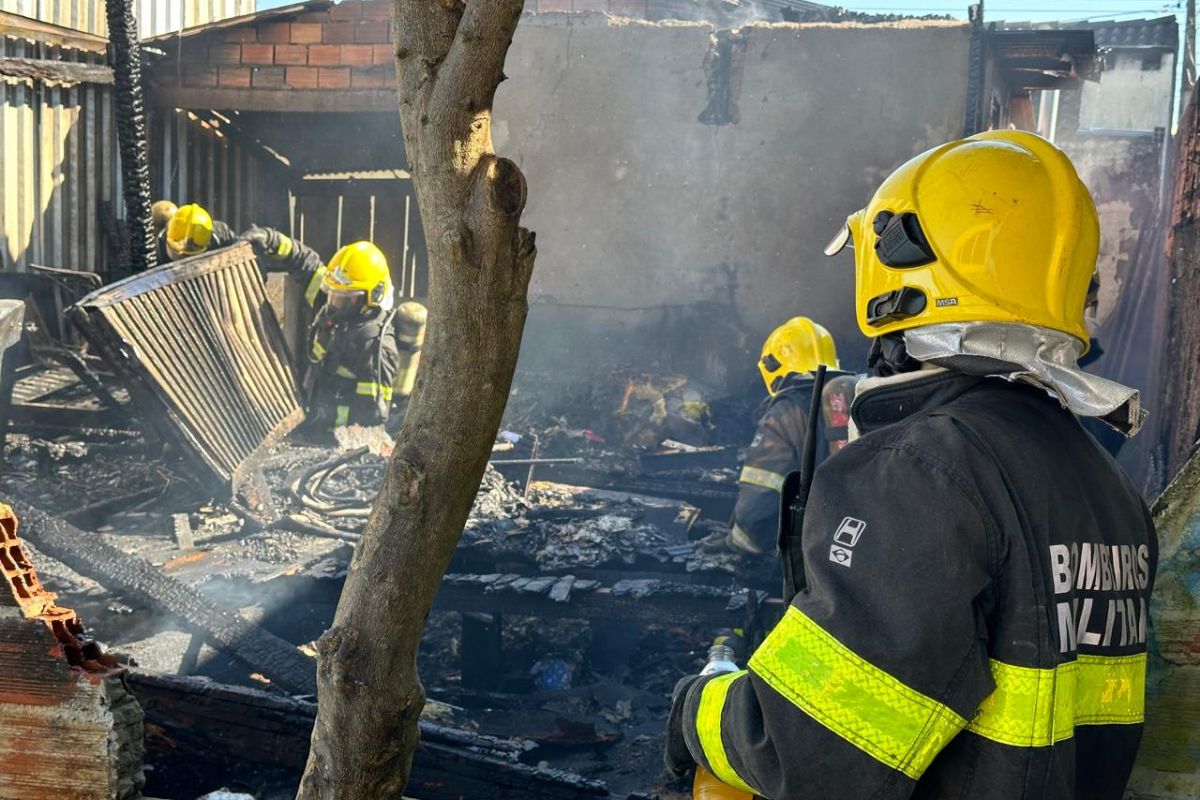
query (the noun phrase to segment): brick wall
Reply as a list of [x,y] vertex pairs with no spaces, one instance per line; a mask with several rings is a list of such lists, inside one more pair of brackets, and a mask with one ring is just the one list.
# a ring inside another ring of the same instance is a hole
[[349,1],[324,11],[299,14],[290,19],[250,23],[197,37],[184,44],[180,60],[180,85],[195,88],[326,89],[330,90],[391,88],[395,86],[394,53],[390,41],[390,2],[383,0]]

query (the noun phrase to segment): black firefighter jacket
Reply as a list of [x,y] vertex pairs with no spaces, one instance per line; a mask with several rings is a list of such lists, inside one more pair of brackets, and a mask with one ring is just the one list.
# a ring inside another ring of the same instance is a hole
[[[775,552],[778,535],[780,495],[786,475],[799,469],[808,429],[808,419],[814,382],[812,376],[792,374],[775,395],[767,399],[761,408],[754,438],[745,452],[744,462],[738,480],[738,493],[729,540],[730,544],[737,549],[753,555]],[[825,454],[818,451],[818,460]]]
[[727,782],[773,800],[929,800],[1119,800],[1131,770],[1143,722],[1148,602],[1155,576],[1158,549],[1148,511],[1124,474],[1070,414],[1040,390],[995,379],[937,371],[867,390],[853,403],[854,422],[866,434],[827,460],[817,471],[803,528],[806,586],[742,672],[697,680],[686,693],[682,732],[693,757]]
[[392,313],[376,309],[373,315],[349,322],[334,322],[327,313],[319,313],[311,326],[309,337],[310,358],[314,362],[315,380],[309,404],[309,415],[325,422],[329,428],[353,424],[371,426],[384,424],[388,418],[399,356]]

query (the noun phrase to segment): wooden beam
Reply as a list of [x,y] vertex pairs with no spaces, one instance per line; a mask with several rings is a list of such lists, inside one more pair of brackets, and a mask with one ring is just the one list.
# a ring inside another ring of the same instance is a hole
[[281,112],[375,112],[398,107],[397,93],[393,90],[352,90],[338,91],[328,90],[195,88],[172,86],[151,86],[149,90],[149,101],[152,106],[160,108],[204,109]]
[[0,57],[0,75],[20,78],[68,86],[87,83],[110,85],[114,83],[114,72],[109,66],[44,59],[30,59],[14,57]]
[[66,47],[72,49],[101,54],[107,54],[108,41],[106,38],[41,21],[12,13],[0,12],[0,36],[26,39],[35,42]]
[[[247,764],[263,764],[299,773],[305,764],[316,708],[316,704],[253,689],[231,686],[193,677],[170,676],[132,670],[127,673],[128,683],[157,732],[148,745],[161,751],[161,757],[196,760],[243,770]],[[463,797],[487,797],[491,800],[584,800],[590,797],[614,800],[603,783],[558,770],[542,769],[518,761],[526,748],[521,742],[486,736],[420,721],[422,745],[415,754],[411,789],[426,800],[456,800]]]

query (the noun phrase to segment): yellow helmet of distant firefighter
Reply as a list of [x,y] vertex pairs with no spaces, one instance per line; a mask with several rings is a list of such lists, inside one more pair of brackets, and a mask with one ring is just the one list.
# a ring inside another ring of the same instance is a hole
[[806,317],[794,317],[775,329],[768,337],[763,346],[758,366],[769,393],[773,396],[779,391],[786,376],[793,373],[806,373],[814,371],[822,364],[834,370],[839,367],[835,343],[832,337],[825,328]]
[[856,308],[859,327],[869,337],[937,323],[982,322],[1025,323],[1075,335],[1086,349],[1089,339],[1083,316],[1084,300],[1097,262],[1099,229],[1095,204],[1068,157],[1051,143],[1033,133],[1007,130],[987,132],[936,147],[908,161],[883,182],[866,208],[854,214],[826,251],[831,256],[852,242],[856,265]]
[[322,279],[321,287],[332,311],[347,314],[366,313],[376,308],[390,309],[394,301],[390,273],[386,257],[378,247],[367,241],[359,241],[342,247],[332,258]]
[[197,204],[189,204],[181,207],[171,216],[166,228],[166,242],[169,255],[174,260],[203,253],[208,249],[213,234],[213,221],[207,210]]
[[153,229],[156,235],[160,233],[166,229],[170,221],[177,212],[178,208],[174,202],[166,199],[155,201],[151,208],[152,223]]

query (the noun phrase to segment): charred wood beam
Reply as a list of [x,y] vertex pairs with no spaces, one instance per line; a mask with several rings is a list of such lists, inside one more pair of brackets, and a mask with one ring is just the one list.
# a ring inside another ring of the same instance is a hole
[[12,57],[0,57],[0,75],[69,86],[80,84],[97,84],[110,85],[114,83],[114,72],[109,66],[42,59],[31,59]]
[[597,581],[580,581],[570,577],[542,576],[492,575],[446,575],[434,605],[438,610],[477,613],[597,620],[619,620],[649,624],[667,624],[709,626],[744,626],[748,617],[755,618],[766,596],[763,592],[730,591],[708,586],[684,584],[652,579],[620,581],[610,586],[600,586]]
[[[306,760],[309,738],[316,714],[316,704],[258,690],[225,685],[198,678],[161,675],[131,669],[126,680],[145,711],[148,721],[161,731],[149,743],[170,752],[186,752],[188,758],[240,765],[249,762],[295,769],[298,778]],[[517,761],[528,748],[528,743],[476,734],[423,721],[420,725],[422,745],[416,752],[410,791],[424,800],[456,800],[462,797],[487,797],[493,800],[573,800],[610,796],[605,784],[558,770],[539,769]]]
[[212,645],[236,658],[254,671],[262,674],[286,690],[301,694],[315,693],[315,663],[289,643],[244,619],[235,611],[219,606],[196,590],[166,575],[147,561],[124,552],[104,541],[99,535],[86,532],[55,516],[46,513],[24,502],[9,500],[10,504],[22,522],[22,535],[42,551],[80,573],[139,602],[171,614],[200,632]]

